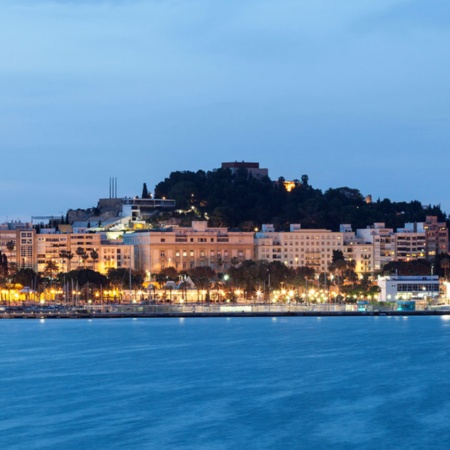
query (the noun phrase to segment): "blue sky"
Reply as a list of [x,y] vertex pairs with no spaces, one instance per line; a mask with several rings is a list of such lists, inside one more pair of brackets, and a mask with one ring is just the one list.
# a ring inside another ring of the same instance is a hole
[[334,0],[229,0],[222,2],[207,0],[84,0],[8,0],[0,2],[0,145],[1,151],[0,220],[64,213],[70,208],[95,206],[98,198],[109,195],[109,177],[118,177],[118,196],[140,195],[144,181],[150,190],[173,170],[211,170],[224,161],[259,161],[273,179],[283,176],[289,180],[308,174],[312,186],[319,188],[350,186],[374,197],[439,204],[450,214],[450,193],[448,187],[450,121],[450,2],[441,0],[347,0],[341,3]]

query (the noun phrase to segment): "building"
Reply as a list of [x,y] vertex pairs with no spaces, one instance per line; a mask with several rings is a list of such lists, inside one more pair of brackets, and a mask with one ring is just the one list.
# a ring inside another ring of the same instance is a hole
[[448,229],[445,222],[438,222],[436,216],[427,216],[425,222],[422,224],[426,234],[426,255],[427,259],[431,260],[440,253],[448,253],[449,247]]
[[173,211],[176,205],[174,200],[170,199],[136,198],[124,198],[122,201],[122,215],[126,217],[131,215],[131,221],[144,221],[152,217],[157,211]]
[[355,232],[353,232],[350,224],[340,224],[340,232],[344,233],[344,243],[343,254],[345,259],[349,261],[354,261],[355,265],[354,269],[357,274],[362,275],[372,275],[374,268],[374,262],[373,245],[365,241],[365,239],[356,236]]
[[255,233],[255,253],[254,258],[257,260],[278,261],[290,267],[300,267],[304,266],[313,268],[317,274],[328,270],[328,266],[332,260],[333,250],[344,250],[344,233],[321,229],[301,229],[300,224],[291,224],[289,232],[275,232],[272,224],[266,224],[262,226],[262,231]]
[[223,162],[221,166],[222,169],[227,169],[231,170],[232,174],[235,175],[238,171],[243,169],[246,170],[248,175],[258,179],[261,179],[268,176],[268,169],[259,167],[259,163],[255,162],[239,162]]
[[374,223],[373,226],[368,227],[365,229],[356,229],[356,237],[362,239],[365,243],[373,245],[373,270],[378,271],[382,269],[385,264],[395,260],[395,243],[394,230],[390,228],[386,228],[384,223]]
[[101,244],[99,250],[99,257],[97,267],[97,269],[100,273],[107,274],[109,269],[113,269],[130,268],[134,260],[133,247],[129,245],[124,245],[122,236],[124,232],[105,232],[101,234]]
[[419,232],[406,228],[404,229],[400,229],[394,234],[395,256],[395,261],[409,261],[411,260],[425,258],[426,252],[426,237],[425,232]]
[[[98,254],[101,244],[101,235],[94,233],[84,233],[62,234],[43,229],[37,236],[37,271],[44,272],[47,262],[52,260],[58,267],[58,272],[66,272],[81,267],[97,270],[97,265],[99,260],[93,260],[90,253],[95,249]],[[62,249],[73,254],[72,259],[66,259],[59,256]],[[89,257],[83,261],[80,253],[86,253]]]
[[421,300],[439,297],[440,289],[439,276],[400,276],[393,275],[387,276],[379,277],[377,283],[381,290],[379,300],[384,302],[398,300],[412,300],[410,299]]
[[161,211],[173,211],[176,205],[175,200],[162,198],[164,199],[130,197],[118,198],[114,197],[112,198],[104,198],[99,200],[96,208],[91,208],[84,210],[80,209],[76,210],[69,210],[67,215],[68,221],[76,227],[81,228],[100,227],[111,226],[122,219],[127,218],[128,222],[144,221]]
[[209,266],[218,272],[225,271],[230,267],[233,257],[238,262],[253,258],[253,232],[232,232],[225,228],[208,228],[206,221],[193,221],[191,227],[173,227],[160,230],[127,232],[123,236],[123,243],[133,247],[133,268],[153,272],[157,272],[167,267],[173,267],[179,271],[184,271],[197,266]]
[[[18,269],[24,268],[37,269],[36,258],[36,231],[31,227],[18,227],[14,229],[0,229],[0,251],[8,257],[8,264],[15,264]],[[10,251],[8,248],[8,242],[12,243]]]

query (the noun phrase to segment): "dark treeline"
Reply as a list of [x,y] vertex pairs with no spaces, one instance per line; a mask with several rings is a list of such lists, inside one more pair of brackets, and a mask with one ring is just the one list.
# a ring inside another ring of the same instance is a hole
[[307,174],[303,175],[300,180],[294,180],[295,186],[289,193],[285,188],[283,177],[274,182],[267,177],[261,180],[248,176],[247,171],[241,168],[234,176],[229,169],[218,169],[213,171],[181,172],[172,172],[170,176],[156,186],[155,193],[157,198],[167,197],[176,200],[177,208],[185,212],[181,214],[182,224],[189,225],[191,220],[208,217],[210,226],[222,226],[250,231],[264,223],[273,223],[277,230],[287,230],[292,223],[300,223],[303,228],[324,228],[337,231],[340,224],[351,224],[353,228],[363,228],[376,222],[384,222],[389,228],[401,228],[407,222],[424,222],[426,214],[437,216],[439,221],[446,221],[446,216],[439,206],[423,206],[419,201],[401,202],[394,202],[388,199],[378,200],[368,204],[359,190],[347,187],[331,188],[323,192],[310,186]]

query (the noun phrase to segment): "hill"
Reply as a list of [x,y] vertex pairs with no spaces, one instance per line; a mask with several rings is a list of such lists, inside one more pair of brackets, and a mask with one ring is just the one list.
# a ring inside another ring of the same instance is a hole
[[167,197],[176,200],[177,208],[176,216],[188,225],[192,219],[207,218],[210,226],[220,226],[250,231],[266,223],[273,223],[278,230],[287,230],[292,223],[300,223],[303,228],[323,228],[337,231],[340,224],[351,224],[353,228],[363,228],[376,222],[384,222],[389,228],[402,228],[406,222],[423,222],[427,215],[437,216],[439,221],[445,221],[447,217],[439,206],[424,206],[417,200],[406,202],[396,202],[386,199],[368,202],[358,189],[346,187],[330,188],[324,192],[311,186],[307,175],[303,175],[300,180],[296,180],[288,186],[283,177],[274,182],[268,177],[258,179],[249,175],[245,169],[240,169],[234,175],[228,168],[209,171],[180,171],[172,172],[169,177],[155,186],[155,194],[157,198]]

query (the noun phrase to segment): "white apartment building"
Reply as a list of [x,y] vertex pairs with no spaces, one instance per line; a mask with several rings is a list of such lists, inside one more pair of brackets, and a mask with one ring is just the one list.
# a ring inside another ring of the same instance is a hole
[[311,267],[318,273],[327,271],[328,267],[332,260],[333,250],[340,250],[344,252],[344,232],[333,232],[323,229],[301,229],[300,224],[291,224],[289,232],[275,232],[272,224],[266,224],[262,226],[262,231],[255,233],[255,260],[279,261],[286,265],[294,268],[304,266]]
[[340,224],[340,231],[344,233],[344,248],[343,253],[346,260],[355,261],[355,272],[360,275],[365,274],[372,274],[374,269],[374,247],[372,244],[368,243],[362,238],[356,236],[355,232],[353,232],[350,224]]
[[394,229],[386,228],[384,223],[374,223],[374,225],[366,228],[367,229],[356,229],[356,237],[361,239],[368,244],[373,244],[373,270],[381,270],[385,264],[395,260],[395,242]]

